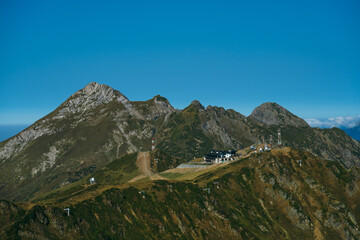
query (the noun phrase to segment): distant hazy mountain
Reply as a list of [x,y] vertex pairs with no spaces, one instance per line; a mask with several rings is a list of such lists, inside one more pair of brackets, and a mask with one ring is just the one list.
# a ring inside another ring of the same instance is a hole
[[337,127],[343,130],[350,136],[357,140],[360,140],[360,116],[346,116],[344,117],[333,117],[325,119],[315,119],[317,118],[306,119],[310,126],[314,127],[327,128]]
[[19,200],[25,200],[40,194],[76,181],[117,159],[134,152],[151,149],[151,138],[155,139],[157,154],[165,159],[158,170],[162,171],[174,167],[195,157],[201,157],[211,149],[240,149],[261,141],[263,136],[269,143],[270,134],[276,143],[278,129],[281,129],[283,145],[306,150],[322,158],[341,162],[348,167],[356,165],[360,167],[360,143],[347,135],[338,128],[328,129],[312,128],[302,119],[275,103],[265,103],[255,109],[251,115],[247,117],[231,109],[227,110],[221,107],[212,106],[204,107],[196,100],[183,110],[174,109],[166,98],[158,96],[146,101],[131,101],[124,95],[108,86],[95,83],[90,83],[70,97],[55,110],[12,138],[0,143],[0,166],[3,171],[0,177],[0,198]]
[[360,121],[357,126],[350,128],[342,128],[348,135],[359,141],[360,141]]

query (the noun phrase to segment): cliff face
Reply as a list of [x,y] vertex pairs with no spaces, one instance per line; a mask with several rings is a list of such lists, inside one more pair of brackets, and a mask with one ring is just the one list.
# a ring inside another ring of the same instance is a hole
[[[0,201],[0,238],[59,239],[110,239],[114,238],[135,239],[176,239],[180,238],[191,239],[357,239],[359,235],[360,209],[360,182],[358,169],[347,170],[337,162],[320,160],[307,152],[285,148],[254,155],[222,167],[203,171],[203,173],[189,181],[167,180],[149,181],[120,187],[98,184],[67,196],[62,194],[62,201],[52,204],[43,203],[39,205],[31,206]],[[64,211],[65,206],[71,208],[69,217]]]
[[163,164],[163,170],[197,157],[201,157],[211,149],[240,149],[259,142],[264,137],[268,142],[271,134],[276,143],[277,131],[280,127],[284,145],[306,150],[323,158],[341,162],[348,166],[360,165],[360,143],[338,129],[326,129],[310,128],[305,121],[275,103],[266,103],[256,108],[250,116],[246,117],[235,111],[213,106],[203,107],[199,101],[192,102],[188,107],[182,110],[175,110],[166,98],[157,95],[148,101],[131,101],[124,95],[108,86],[95,83],[91,83],[75,93],[55,110],[12,138],[0,143],[0,166],[4,173],[0,175],[0,197],[5,199],[23,201],[31,198],[35,195],[69,184],[78,180],[111,162],[127,154],[151,149],[151,138],[155,138],[158,154],[165,156],[169,163]]

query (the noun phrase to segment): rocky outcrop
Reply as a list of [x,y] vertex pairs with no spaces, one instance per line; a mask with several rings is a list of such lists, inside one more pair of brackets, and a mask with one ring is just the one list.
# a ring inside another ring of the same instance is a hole
[[0,149],[0,162],[3,162],[17,156],[20,152],[26,148],[30,142],[35,140],[44,135],[50,135],[55,133],[55,130],[50,128],[45,125],[47,121],[41,121],[37,123],[36,123],[23,131],[12,138],[4,142]]
[[197,109],[204,110],[205,110],[204,106],[197,100],[192,101],[191,104],[186,108],[190,108],[193,107]]

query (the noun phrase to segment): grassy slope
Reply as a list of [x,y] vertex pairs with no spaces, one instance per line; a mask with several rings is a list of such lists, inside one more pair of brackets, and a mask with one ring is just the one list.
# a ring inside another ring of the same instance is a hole
[[[160,174],[169,180],[143,181],[115,186],[100,184],[79,194],[85,196],[79,201],[65,201],[71,209],[71,216],[67,217],[63,214],[64,200],[54,204],[32,207],[27,213],[25,218],[15,221],[3,231],[0,235],[25,234],[37,236],[53,236],[53,238],[62,238],[115,239],[121,236],[127,239],[286,239],[314,239],[315,237],[327,239],[342,239],[346,234],[353,235],[357,224],[360,220],[359,194],[358,190],[360,185],[358,170],[346,170],[339,163],[320,160],[307,153],[288,149],[283,149],[256,155],[225,165],[221,165],[197,172],[174,172],[168,175]],[[110,166],[109,170],[117,170],[129,167],[121,163]],[[145,199],[139,194],[139,190],[146,191]],[[302,167],[295,161],[302,158]],[[210,194],[202,189],[211,188]],[[167,186],[172,184],[172,192]],[[219,182],[219,189],[214,183]],[[69,199],[76,199],[75,195]]]
[[[58,189],[42,194],[36,196],[32,201],[39,201],[47,203],[62,202],[68,199],[72,196],[77,196],[83,193],[87,194],[88,193],[94,191],[95,194],[102,191],[103,186],[107,186],[118,185],[123,184],[127,182],[140,174],[138,169],[135,164],[137,157],[137,153],[133,153],[120,158],[113,161],[109,164],[84,178],[79,181],[73,183]],[[89,186],[88,180],[92,177],[94,177],[97,183],[96,185]]]

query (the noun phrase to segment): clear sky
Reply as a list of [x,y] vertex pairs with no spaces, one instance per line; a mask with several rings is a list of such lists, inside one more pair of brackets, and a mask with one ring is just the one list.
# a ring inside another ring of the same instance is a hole
[[93,81],[109,85],[123,93],[131,100],[147,100],[158,94],[167,97],[175,108],[184,108],[195,98],[205,105],[215,105],[234,109],[246,115],[263,102],[275,101],[302,118],[325,118],[341,116],[360,116],[360,2],[356,0],[251,1],[198,1],[194,0],[168,1],[114,1],[68,0],[36,1],[0,0],[0,124],[29,124],[53,110],[73,93]]

